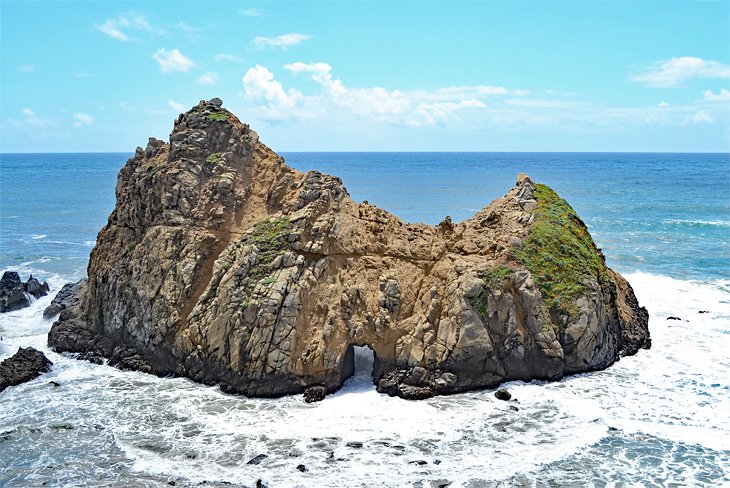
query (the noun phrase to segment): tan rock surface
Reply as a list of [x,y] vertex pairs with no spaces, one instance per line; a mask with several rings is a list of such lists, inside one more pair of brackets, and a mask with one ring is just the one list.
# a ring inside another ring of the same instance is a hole
[[86,286],[77,287],[78,303],[65,309],[49,334],[49,343],[59,351],[83,352],[87,357],[105,356],[118,366],[161,374],[180,375],[247,395],[272,396],[299,392],[318,383],[333,391],[352,373],[352,345],[369,345],[375,353],[374,379],[380,391],[412,398],[490,386],[512,379],[558,379],[565,374],[607,367],[622,355],[649,346],[647,317],[624,278],[610,270],[588,235],[588,251],[595,254],[598,272],[586,268],[571,297],[560,296],[548,304],[540,289],[550,290],[545,278],[536,284],[528,258],[541,210],[538,186],[522,174],[514,188],[461,224],[447,219],[436,226],[410,224],[372,205],[354,203],[338,178],[315,172],[301,173],[286,166],[281,158],[258,140],[257,134],[214,101],[201,103],[177,119],[169,144],[153,139],[129,160],[118,176],[117,203],[92,252]]

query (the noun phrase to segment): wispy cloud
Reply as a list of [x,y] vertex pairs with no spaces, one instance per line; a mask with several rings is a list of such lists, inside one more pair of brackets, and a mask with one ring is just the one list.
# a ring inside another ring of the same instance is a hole
[[665,101],[661,101],[658,105],[660,107],[668,107],[669,105],[670,104]]
[[114,19],[107,19],[103,24],[95,24],[95,27],[101,32],[114,39],[124,42],[131,40],[127,32],[132,30],[152,32],[153,28],[143,15],[135,13],[129,13],[118,17]]
[[154,53],[152,57],[159,64],[160,69],[163,73],[178,72],[187,72],[195,65],[192,60],[185,56],[176,48],[168,51],[164,48],[160,48]]
[[691,118],[692,123],[697,124],[711,124],[714,122],[714,118],[704,111],[700,110],[693,114]]
[[198,84],[205,85],[215,85],[218,81],[219,75],[215,72],[205,72],[199,76],[196,80]]
[[32,64],[24,64],[26,65],[19,66],[18,69],[19,71],[28,73],[33,72],[36,70],[36,66]]
[[253,39],[253,43],[259,48],[272,47],[279,47],[285,49],[289,47],[297,45],[312,38],[312,36],[298,33],[289,33],[273,37],[268,37],[258,36]]
[[693,78],[712,79],[730,79],[730,65],[725,64],[717,61],[703,59],[695,57],[677,57],[667,60],[655,62],[651,65],[643,72],[631,76],[631,80],[648,86],[657,87],[676,87]]
[[41,128],[52,127],[56,124],[52,120],[40,117],[31,109],[26,107],[27,108],[22,108],[20,112],[23,118],[19,119],[10,119],[10,121],[13,125],[21,127]]
[[72,76],[75,78],[88,78],[93,76],[94,75],[90,73],[86,73],[80,72],[82,73],[74,73]]
[[504,102],[507,105],[518,107],[540,109],[559,109],[574,108],[586,105],[575,102],[571,102],[562,100],[547,99],[530,99],[523,98],[519,99],[509,99]]
[[241,63],[243,60],[241,56],[231,54],[223,53],[219,53],[214,56],[214,60],[220,62],[224,61]]
[[703,92],[704,100],[712,102],[723,101],[730,101],[730,91],[725,89],[721,89],[718,94],[714,94],[712,91],[708,90]]
[[182,104],[172,99],[169,99],[167,103],[169,107],[176,111],[177,112],[182,112],[185,110],[185,106]]
[[94,119],[88,114],[79,112],[74,114],[73,115],[74,122],[74,126],[79,127],[89,126],[93,123]]
[[264,13],[260,10],[256,8],[244,8],[239,10],[239,14],[250,17],[265,17]]

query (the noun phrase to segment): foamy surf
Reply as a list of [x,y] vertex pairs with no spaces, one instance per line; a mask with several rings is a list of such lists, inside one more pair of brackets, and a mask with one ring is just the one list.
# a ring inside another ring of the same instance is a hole
[[[260,479],[272,487],[317,486],[430,486],[450,482],[451,486],[636,485],[661,485],[673,481],[694,486],[715,486],[730,481],[730,420],[730,360],[725,352],[730,324],[730,296],[725,281],[707,284],[638,272],[626,274],[641,301],[651,312],[652,349],[624,359],[605,371],[574,376],[555,383],[507,383],[517,402],[498,402],[489,390],[413,402],[378,394],[366,374],[353,375],[340,391],[315,404],[305,404],[299,396],[276,399],[251,399],[227,394],[182,378],[164,378],[88,363],[50,352],[44,343],[50,323],[41,316],[51,297],[40,298],[27,309],[0,315],[1,358],[11,355],[17,347],[31,345],[45,351],[54,364],[52,372],[0,394],[0,449],[8,467],[0,471],[0,484],[10,486],[57,485],[157,486],[174,480],[180,486],[228,482],[250,486]],[[58,290],[63,280],[52,278],[52,289]],[[263,453],[260,464],[247,464]]]

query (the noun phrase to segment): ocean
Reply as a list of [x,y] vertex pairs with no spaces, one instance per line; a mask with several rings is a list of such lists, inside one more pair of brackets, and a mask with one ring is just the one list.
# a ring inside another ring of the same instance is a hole
[[[41,314],[61,285],[85,277],[89,253],[114,204],[115,177],[130,154],[0,154],[0,268],[48,280],[52,293],[20,311],[0,314],[0,360],[10,356],[22,345],[42,349],[54,364],[51,373],[0,393],[0,486],[194,486],[255,485],[258,479],[270,487],[399,487],[609,487],[730,486],[730,154],[528,153],[282,153],[288,164],[302,171],[315,169],[341,177],[353,198],[386,208],[406,221],[436,224],[448,215],[455,221],[462,221],[512,187],[519,171],[555,189],[583,218],[610,265],[629,279],[639,300],[649,311],[653,349],[622,359],[608,370],[569,377],[557,382],[506,383],[520,407],[516,412],[485,390],[415,402],[378,395],[366,374],[351,377],[340,391],[315,404],[305,404],[299,396],[276,399],[253,399],[230,395],[182,378],[161,378],[81,361],[49,351],[45,339],[52,322]],[[258,465],[247,462],[260,454],[267,455]]]

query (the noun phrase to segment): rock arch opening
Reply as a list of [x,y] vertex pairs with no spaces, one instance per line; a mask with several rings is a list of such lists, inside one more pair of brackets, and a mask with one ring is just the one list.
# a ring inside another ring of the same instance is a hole
[[342,373],[342,382],[351,377],[364,378],[372,379],[375,360],[375,354],[371,347],[367,345],[351,345],[348,346],[343,362]]

